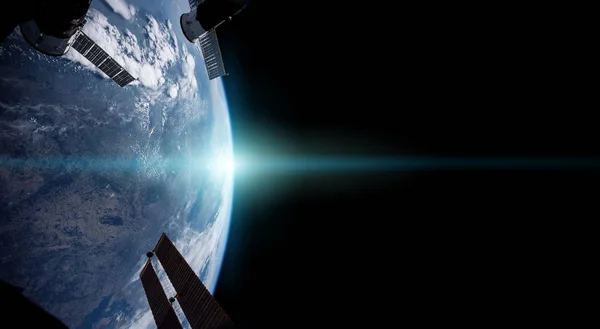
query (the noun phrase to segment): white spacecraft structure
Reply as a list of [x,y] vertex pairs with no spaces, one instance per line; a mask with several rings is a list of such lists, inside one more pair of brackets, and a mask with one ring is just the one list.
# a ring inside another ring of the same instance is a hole
[[72,48],[81,54],[119,85],[123,87],[136,79],[81,30],[86,22],[85,15],[92,0],[59,0],[43,2],[35,8],[33,18],[23,22],[19,25],[21,33],[27,42],[38,51],[51,56],[61,56],[65,54]]
[[[51,56],[61,56],[65,54],[72,48],[86,58],[120,86],[125,86],[136,79],[81,30],[86,22],[85,16],[92,0],[40,0],[35,2],[28,18],[19,24],[21,33],[27,42],[38,51]],[[190,42],[198,44],[202,52],[209,79],[214,79],[221,76],[227,75],[224,65],[215,29],[226,22],[230,21],[247,6],[247,0],[188,0],[190,5],[190,12],[181,15],[180,22],[183,33]]]
[[247,6],[247,0],[188,0],[190,5],[190,12],[182,14],[180,18],[180,23],[184,36],[192,43],[198,43],[201,49],[209,79],[211,80],[221,76],[227,75],[224,65],[216,33],[216,28],[226,22],[231,21],[233,17],[239,13]]

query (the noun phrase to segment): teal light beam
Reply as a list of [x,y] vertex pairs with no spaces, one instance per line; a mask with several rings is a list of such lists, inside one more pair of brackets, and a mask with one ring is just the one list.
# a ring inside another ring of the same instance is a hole
[[[538,157],[445,157],[423,156],[396,156],[392,157],[372,156],[317,156],[313,155],[299,156],[261,156],[255,155],[251,158],[235,157],[235,172],[239,173],[268,172],[290,173],[299,172],[354,172],[448,170],[588,170],[600,168],[600,158]],[[16,158],[0,156],[0,167],[24,169],[28,168],[62,170],[70,169],[79,170],[94,170],[127,171],[136,170],[150,166],[159,166],[169,170],[191,170],[198,171],[215,169],[213,159],[207,158],[173,158],[152,160],[143,162],[133,158],[71,157],[25,158]]]
[[253,172],[258,171],[304,171],[308,172],[315,171],[374,171],[412,171],[435,170],[586,170],[600,168],[600,158],[557,158],[509,157],[449,157],[415,156],[380,157],[374,156],[367,157],[329,156],[308,156],[296,157],[278,157],[254,158],[246,162],[236,160],[236,171],[240,170]]

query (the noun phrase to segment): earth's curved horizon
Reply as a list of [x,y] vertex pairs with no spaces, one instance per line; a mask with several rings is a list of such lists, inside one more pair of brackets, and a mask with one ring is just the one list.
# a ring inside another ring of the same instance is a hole
[[0,219],[0,279],[23,288],[26,295],[72,328],[151,328],[155,326],[138,276],[146,260],[145,253],[153,248],[162,232],[166,232],[211,292],[215,289],[227,240],[233,199],[233,172],[221,166],[233,158],[233,143],[226,95],[221,79],[209,80],[198,48],[186,40],[179,26],[179,16],[190,8],[186,0],[179,0],[166,4],[158,0],[94,0],[90,9],[84,31],[139,80],[121,88],[72,49],[64,57],[52,57],[38,53],[24,41],[17,28],[0,47]]

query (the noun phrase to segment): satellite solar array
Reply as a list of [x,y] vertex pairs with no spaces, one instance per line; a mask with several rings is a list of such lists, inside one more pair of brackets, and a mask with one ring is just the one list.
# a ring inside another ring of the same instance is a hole
[[79,52],[109,77],[122,87],[137,79],[132,76],[119,64],[99,46],[82,31],[81,30],[76,37],[71,47]]
[[[186,261],[170,239],[163,233],[158,243],[153,251],[164,270],[176,293],[175,297],[191,329],[203,329],[232,328],[233,322],[210,293],[195,272]],[[141,280],[147,295],[148,302],[158,328],[181,328],[174,320],[173,309],[169,302],[161,284],[155,273],[152,263],[149,259],[140,274]],[[174,323],[168,327],[165,323]]]
[[205,63],[209,78],[211,80],[220,76],[226,75],[223,61],[220,50],[218,41],[215,30],[211,30],[200,37],[200,45],[204,58]]
[[148,262],[140,276],[141,281],[149,302],[152,307],[153,314],[157,328],[174,329],[181,329],[182,327],[176,313],[168,299],[166,294],[154,269]]

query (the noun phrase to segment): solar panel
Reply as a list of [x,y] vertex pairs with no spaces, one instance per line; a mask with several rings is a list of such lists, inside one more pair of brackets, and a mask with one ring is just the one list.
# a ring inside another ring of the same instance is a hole
[[76,36],[72,46],[72,48],[79,52],[114,81],[122,87],[135,80],[129,73],[99,46],[84,33],[82,31]]
[[154,251],[165,271],[177,294],[177,300],[192,329],[199,329],[230,328],[233,324],[229,317],[210,293],[199,278],[180,253],[169,238],[163,233]]
[[122,87],[137,79],[132,76],[125,70],[122,70],[121,72],[116,75],[113,79],[116,82]]
[[140,274],[141,282],[146,293],[147,299],[158,329],[181,329],[182,327],[175,311],[167,298],[159,279],[149,260]]
[[113,59],[109,57],[110,58],[107,58],[99,64],[97,64],[98,67],[110,77],[114,77],[117,73],[121,72],[122,69],[118,63]]
[[224,65],[215,30],[211,30],[200,38],[200,46],[203,54],[206,67],[208,74],[210,80],[214,79],[220,76],[226,75]]

